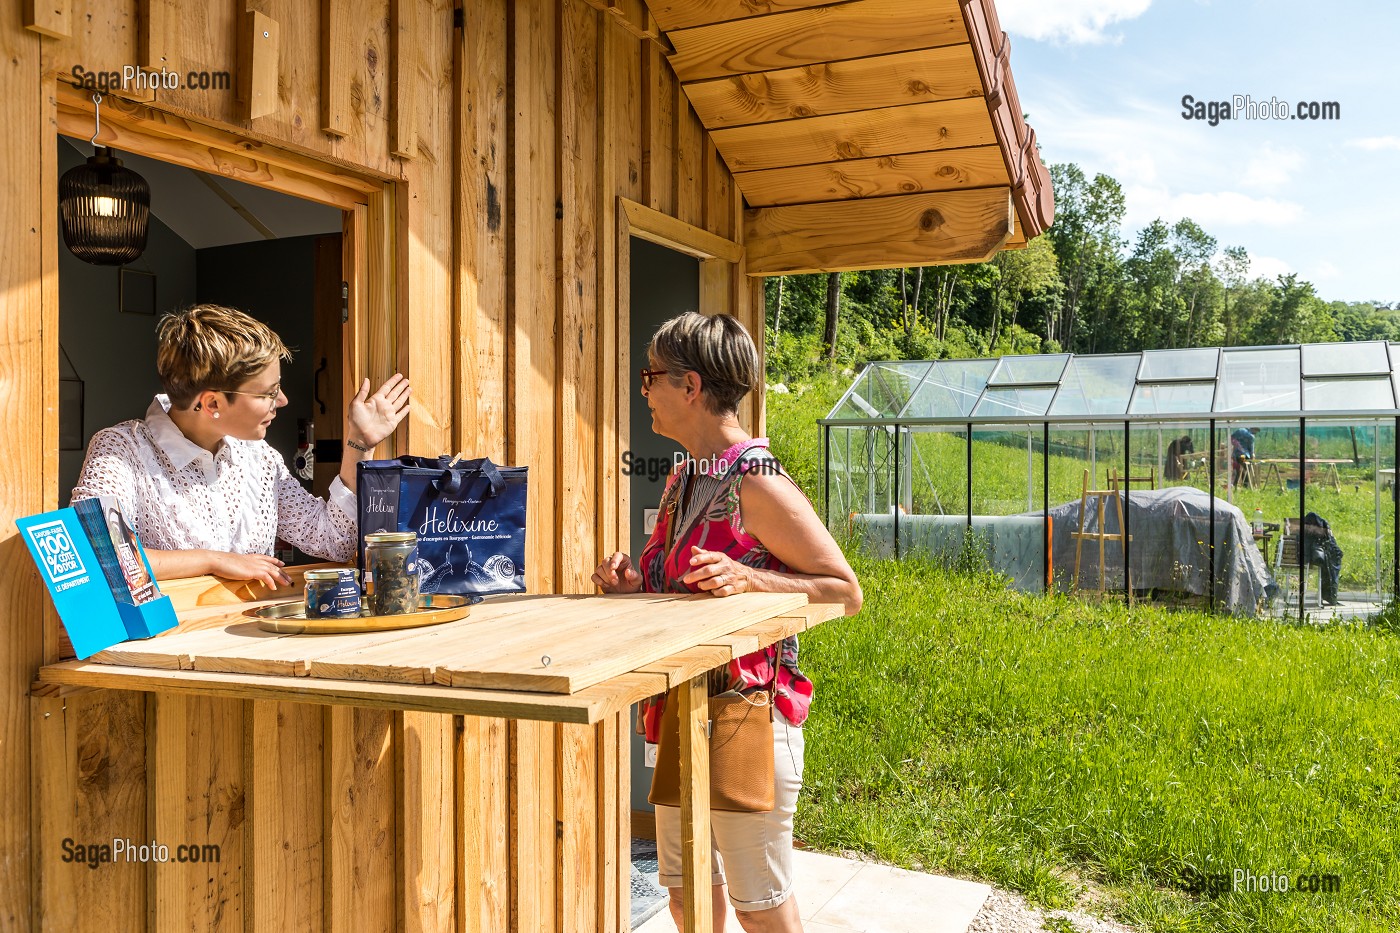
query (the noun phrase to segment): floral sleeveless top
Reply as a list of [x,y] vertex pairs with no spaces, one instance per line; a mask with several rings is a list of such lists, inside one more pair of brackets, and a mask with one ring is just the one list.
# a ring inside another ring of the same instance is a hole
[[[767,438],[757,438],[735,444],[713,461],[696,464],[689,460],[672,473],[662,497],[656,527],[638,559],[644,592],[704,593],[703,589],[680,580],[690,569],[689,560],[692,546],[723,553],[735,562],[752,567],[781,572],[789,569],[744,528],[740,507],[740,489],[745,474],[759,470],[774,471],[792,481],[769,451]],[[745,689],[775,685],[775,706],[795,726],[806,720],[813,695],[813,683],[799,671],[797,637],[791,636],[780,642],[729,663],[728,689]],[[658,741],[662,703],[652,701],[644,706],[647,741]],[[665,550],[672,523],[676,529],[670,551]]]

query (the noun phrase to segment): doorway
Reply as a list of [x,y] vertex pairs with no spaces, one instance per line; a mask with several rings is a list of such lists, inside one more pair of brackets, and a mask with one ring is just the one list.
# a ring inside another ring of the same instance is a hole
[[668,319],[684,312],[699,310],[700,261],[694,257],[633,236],[630,242],[630,357],[634,362],[628,381],[630,404],[630,458],[623,461],[630,464],[630,553],[638,556],[650,535],[656,512],[674,457],[681,449],[675,442],[652,432],[650,411],[640,391],[640,369],[647,365],[646,347],[657,328]]

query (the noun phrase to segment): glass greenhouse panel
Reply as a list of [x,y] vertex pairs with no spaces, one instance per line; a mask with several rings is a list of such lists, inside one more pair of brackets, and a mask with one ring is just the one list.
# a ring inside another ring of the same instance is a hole
[[1278,349],[1224,349],[1221,379],[1217,395],[1216,412],[1285,412],[1301,410],[1300,355],[1297,346]]
[[1142,355],[1142,365],[1138,375],[1139,381],[1176,380],[1214,380],[1217,376],[1220,351],[1216,348],[1157,350],[1145,351]]
[[1045,581],[1046,541],[1043,508],[1043,425],[979,425],[972,432],[972,466],[971,470],[972,512],[970,529],[964,525],[962,541],[963,557],[975,565],[985,564],[1008,577],[1017,589],[1040,592]]
[[1216,388],[1213,383],[1200,383],[1140,384],[1135,390],[1129,409],[1129,414],[1140,415],[1160,414],[1169,415],[1210,413]]
[[1386,377],[1371,378],[1325,379],[1305,379],[1304,384],[1304,411],[1365,411],[1388,410],[1396,407],[1391,378]]
[[1078,356],[1073,358],[1066,369],[1050,412],[1053,415],[1120,415],[1125,413],[1134,387],[1134,378],[1140,363],[1139,355],[1119,355],[1115,356]]
[[875,363],[868,367],[876,371],[872,375],[872,385],[879,387],[874,393],[879,400],[876,405],[883,417],[894,417],[906,407],[916,388],[934,364],[926,362],[903,363]]
[[1044,415],[1055,393],[1054,387],[1020,388],[1003,388],[989,387],[985,392],[973,411],[973,416],[984,419],[1011,416],[1039,416]]
[[1302,372],[1303,376],[1388,374],[1391,368],[1386,343],[1382,341],[1302,345]]
[[903,414],[907,418],[965,417],[971,413],[996,364],[995,360],[938,362],[916,390]]
[[1000,364],[991,379],[991,385],[1034,384],[1053,383],[1059,381],[1069,358],[1069,354],[1007,356],[1001,357]]

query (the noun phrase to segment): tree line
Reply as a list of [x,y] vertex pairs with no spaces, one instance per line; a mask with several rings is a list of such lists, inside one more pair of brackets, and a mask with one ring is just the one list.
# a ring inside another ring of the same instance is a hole
[[1251,259],[1244,245],[1224,245],[1188,217],[1171,225],[1158,218],[1130,242],[1123,232],[1126,201],[1120,183],[1104,173],[1090,179],[1073,163],[1050,168],[1057,203],[1054,226],[1020,250],[1004,251],[988,263],[772,277],[765,284],[769,378],[786,381],[832,367],[879,359],[933,359],[1044,352],[1102,353],[1200,346],[1237,346],[1376,339],[1400,340],[1400,306],[1392,302],[1330,302],[1318,295],[1313,284],[1290,273],[1272,279],[1250,276]]

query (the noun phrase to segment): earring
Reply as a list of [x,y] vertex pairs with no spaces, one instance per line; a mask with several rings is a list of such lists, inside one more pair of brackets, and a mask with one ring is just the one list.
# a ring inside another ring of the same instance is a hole
[[202,410],[202,403],[198,402],[193,406],[193,411],[197,412]]
[[220,417],[220,413],[216,411],[214,412],[213,413],[213,418],[217,419]]

